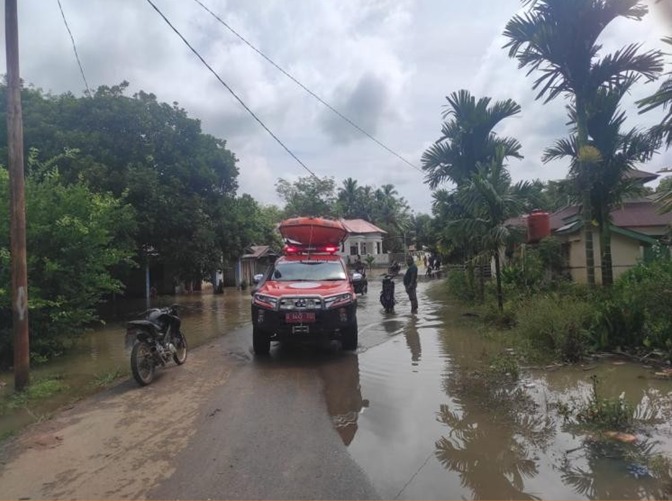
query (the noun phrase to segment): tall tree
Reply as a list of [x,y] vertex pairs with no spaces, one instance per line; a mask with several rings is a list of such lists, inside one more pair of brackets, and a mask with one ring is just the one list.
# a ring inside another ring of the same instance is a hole
[[444,121],[441,128],[441,137],[422,154],[422,168],[426,173],[425,180],[433,190],[449,180],[457,185],[467,181],[478,170],[478,165],[490,162],[499,147],[503,150],[505,158],[512,157],[521,158],[519,142],[513,138],[499,137],[492,131],[502,120],[520,113],[521,107],[512,100],[491,102],[491,98],[484,97],[477,100],[466,90],[461,90],[446,97],[448,103],[444,108],[443,117]]
[[[34,88],[24,88],[22,94],[25,100],[25,143],[27,149],[39,148],[41,158],[50,158],[69,150],[79,152],[59,160],[59,171],[63,183],[75,184],[83,182],[95,193],[110,193],[117,198],[122,197],[133,206],[137,223],[136,246],[139,261],[144,249],[153,249],[158,255],[157,259],[173,272],[174,278],[197,279],[207,276],[218,250],[214,230],[214,212],[221,197],[234,196],[237,188],[237,158],[226,147],[225,141],[203,133],[199,121],[190,117],[177,103],[170,104],[159,102],[155,95],[141,91],[132,96],[125,95],[129,83],[123,82],[119,85],[99,87],[92,97],[76,97],[71,94],[51,95]],[[0,134],[0,153],[6,149],[5,137]],[[0,118],[5,112],[5,99],[0,99]],[[0,85],[0,95],[4,95],[6,88]]]
[[[518,60],[521,68],[528,67],[528,74],[536,70],[542,72],[533,85],[533,89],[539,89],[536,99],[545,98],[545,103],[561,95],[567,95],[575,107],[577,138],[577,169],[589,171],[597,160],[589,145],[588,121],[591,113],[590,103],[600,88],[608,88],[626,79],[644,77],[649,80],[655,79],[662,69],[661,51],[650,51],[640,54],[638,44],[631,44],[613,53],[598,57],[601,46],[598,42],[598,38],[606,27],[617,18],[640,20],[649,10],[636,0],[523,0],[530,7],[526,13],[514,16],[507,24],[503,35],[510,40],[503,46],[509,49],[509,56]],[[582,203],[587,274],[588,283],[592,285],[595,281],[592,216],[590,197],[590,186],[586,185],[583,190]]]
[[[624,132],[621,130],[626,120],[626,115],[619,107],[620,100],[629,90],[633,81],[627,80],[609,89],[599,89],[591,102],[592,112],[588,118],[589,145],[594,148],[598,156],[590,171],[582,170],[578,162],[578,141],[576,133],[568,139],[558,140],[553,147],[547,149],[543,158],[545,162],[558,158],[571,158],[570,178],[573,182],[575,197],[580,198],[581,187],[589,184],[590,190],[591,211],[599,228],[601,259],[602,283],[608,286],[613,283],[613,272],[611,250],[611,210],[628,196],[641,192],[640,184],[628,176],[637,163],[649,160],[655,151],[658,141],[653,135],[633,129]],[[575,109],[570,106],[570,116],[575,120]]]
[[[657,108],[662,107],[666,112],[660,124],[653,128],[653,133],[661,137],[668,148],[672,146],[672,72],[668,72],[666,80],[661,85],[656,93],[642,100],[637,103],[640,108],[640,113],[647,112]],[[672,37],[666,37],[662,41],[672,46]]]
[[349,177],[343,181],[342,186],[338,189],[337,198],[338,212],[341,217],[348,219],[364,218],[363,210],[362,190],[355,179]]
[[460,233],[475,235],[480,239],[480,247],[487,256],[494,258],[495,268],[498,306],[501,312],[503,305],[500,252],[515,236],[515,229],[507,223],[508,219],[520,215],[524,208],[526,200],[532,192],[530,182],[520,182],[512,185],[510,176],[504,165],[504,151],[500,150],[489,165],[481,165],[475,174],[456,191],[457,200],[464,209],[465,217],[451,221],[450,226]]
[[[523,158],[520,153],[521,145],[516,139],[508,137],[499,137],[493,130],[504,119],[520,113],[521,107],[513,100],[497,101],[491,104],[491,98],[487,97],[477,99],[464,89],[447,96],[448,103],[443,114],[442,137],[422,154],[422,168],[427,172],[425,180],[433,190],[447,181],[455,183],[458,193],[461,188],[470,184],[475,176],[487,170],[495,158],[500,158],[502,162],[508,158]],[[483,236],[473,233],[478,227],[465,230],[464,225],[451,225],[451,221],[464,221],[472,216],[456,194],[438,191],[435,195],[433,210],[438,224],[451,229],[441,231],[440,243],[443,249],[462,256],[467,267],[469,281],[473,284],[475,262],[482,266],[487,258],[482,252]],[[480,275],[483,284],[482,267]]]
[[276,190],[278,194],[285,202],[284,212],[286,217],[309,216],[336,217],[336,211],[335,182],[333,178],[327,177],[319,178],[312,176],[305,176],[292,183],[284,179],[278,179],[276,186]]

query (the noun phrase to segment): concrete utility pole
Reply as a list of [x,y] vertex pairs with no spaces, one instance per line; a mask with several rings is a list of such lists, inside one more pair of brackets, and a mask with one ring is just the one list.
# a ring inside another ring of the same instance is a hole
[[24,177],[24,154],[20,75],[19,68],[17,0],[5,0],[6,55],[7,69],[7,119],[8,141],[8,163],[10,190],[10,227],[13,327],[15,389],[22,392],[29,383],[29,336],[27,280]]

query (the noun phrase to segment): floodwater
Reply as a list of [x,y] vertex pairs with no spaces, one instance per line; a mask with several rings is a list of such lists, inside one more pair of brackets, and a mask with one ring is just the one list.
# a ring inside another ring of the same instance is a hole
[[[661,478],[646,460],[661,453],[672,454],[672,381],[656,379],[651,369],[609,358],[587,366],[523,371],[519,382],[511,384],[482,377],[492,355],[507,349],[477,333],[462,309],[446,299],[444,281],[421,282],[419,289],[420,311],[413,317],[402,287],[397,286],[396,313],[385,314],[378,302],[381,281],[371,278],[368,295],[359,299],[360,346],[356,353],[320,357],[306,371],[317,369],[324,383],[325,409],[353,459],[362,467],[383,499],[662,499],[672,494],[669,475]],[[124,323],[130,316],[124,316],[83,337],[75,352],[33,371],[33,378],[59,374],[68,386],[95,385],[96,379],[115,372],[128,373],[128,355],[124,348]],[[623,395],[644,419],[635,432],[636,442],[627,444],[601,438],[598,433],[567,427],[553,404],[585,399],[590,392],[592,375],[598,375],[602,394],[612,396]],[[165,299],[180,302],[185,332],[192,348],[249,323],[249,293],[227,289],[223,297],[206,293]],[[34,419],[34,415],[18,413],[0,418],[0,432]],[[284,358],[284,365],[292,364],[292,356]],[[65,393],[57,405],[72,397]],[[140,302],[137,311],[145,308]]]
[[[49,378],[57,378],[62,381],[66,389],[48,401],[32,404],[30,410],[24,408],[0,417],[0,437],[42,417],[88,392],[93,392],[109,378],[130,374],[129,352],[125,349],[125,322],[138,317],[147,307],[144,299],[135,301],[122,301],[115,305],[107,305],[109,320],[101,327],[85,334],[78,341],[75,347],[64,356],[31,368],[32,381]],[[214,295],[211,291],[173,297],[160,297],[152,299],[151,307],[159,307],[177,303],[182,321],[182,329],[186,336],[190,348],[194,348],[237,328],[249,324],[250,306],[250,292],[227,288],[222,295]],[[0,381],[6,383],[5,389],[9,389],[14,385],[10,374],[0,374]]]
[[[672,399],[672,381],[655,379],[653,370],[611,359],[585,367],[567,367],[523,372],[520,382],[510,385],[481,377],[494,345],[477,332],[462,315],[462,310],[446,299],[440,283],[421,290],[419,315],[410,316],[407,301],[397,305],[397,314],[364,328],[359,353],[343,365],[343,370],[358,371],[359,386],[356,397],[349,395],[345,401],[360,404],[345,412],[332,412],[333,422],[352,456],[370,477],[383,499],[661,499],[672,495],[672,484],[669,475],[659,478],[644,462],[658,453],[672,454],[672,429],[670,422]],[[599,376],[599,391],[608,396],[624,396],[648,422],[638,427],[635,442],[628,445],[613,439],[602,439],[599,434],[569,428],[558,415],[553,403],[585,399],[592,389],[591,375]],[[338,404],[337,385],[333,376],[325,381],[328,408],[348,408]],[[494,351],[506,349],[498,345]]]

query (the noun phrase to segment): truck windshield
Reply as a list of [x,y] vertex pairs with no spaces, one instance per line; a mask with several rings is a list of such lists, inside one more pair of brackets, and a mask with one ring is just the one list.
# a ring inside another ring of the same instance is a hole
[[309,262],[284,262],[276,264],[271,276],[271,280],[282,281],[315,281],[346,280],[346,274],[342,265],[338,262],[329,262],[311,261]]

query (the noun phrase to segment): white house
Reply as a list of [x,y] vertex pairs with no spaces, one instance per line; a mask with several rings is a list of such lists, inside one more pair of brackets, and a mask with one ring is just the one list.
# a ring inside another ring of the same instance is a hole
[[340,219],[348,232],[348,235],[341,246],[340,254],[346,258],[351,255],[350,260],[354,261],[359,254],[364,262],[367,255],[373,256],[376,264],[387,264],[389,259],[388,254],[383,254],[382,245],[384,236],[387,232],[376,226],[362,219]]

